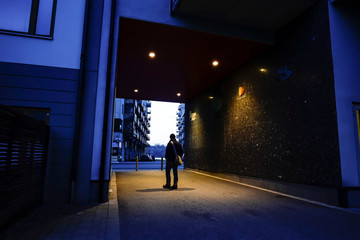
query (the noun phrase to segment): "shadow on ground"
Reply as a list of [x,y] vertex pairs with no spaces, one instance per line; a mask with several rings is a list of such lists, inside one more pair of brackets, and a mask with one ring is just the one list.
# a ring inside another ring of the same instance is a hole
[[[153,192],[157,192],[170,191],[169,189],[159,188],[153,188],[151,189],[147,189],[135,190],[138,192],[146,192],[144,193]],[[175,191],[181,191],[179,192],[186,191],[193,191],[197,189],[193,188],[179,188],[176,190],[172,190]]]

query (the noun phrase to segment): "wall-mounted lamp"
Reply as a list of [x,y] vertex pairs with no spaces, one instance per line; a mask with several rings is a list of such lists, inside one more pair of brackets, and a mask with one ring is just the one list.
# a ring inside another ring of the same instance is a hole
[[134,92],[137,93],[140,91],[138,89],[134,89]]
[[263,73],[267,72],[267,69],[263,68],[260,68],[259,71]]
[[217,67],[219,64],[220,63],[216,60],[215,59],[212,63],[213,68],[214,67]]
[[245,91],[244,87],[239,87],[238,92],[238,94],[240,97],[244,95]]
[[192,113],[190,111],[190,120],[192,121],[196,120],[196,116],[197,116],[196,112]]
[[181,93],[177,93],[177,96],[180,97],[181,95]]

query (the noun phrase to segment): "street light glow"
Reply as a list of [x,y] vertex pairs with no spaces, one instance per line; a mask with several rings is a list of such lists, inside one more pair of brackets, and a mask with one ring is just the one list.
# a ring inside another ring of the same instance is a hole
[[155,52],[151,51],[150,53],[149,51],[149,57],[151,58],[155,58],[156,55]]
[[213,66],[216,67],[219,65],[219,62],[216,60],[215,59],[212,63]]

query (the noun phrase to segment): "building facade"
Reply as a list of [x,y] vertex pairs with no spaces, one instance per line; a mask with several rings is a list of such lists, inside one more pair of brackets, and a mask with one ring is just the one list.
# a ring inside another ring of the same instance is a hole
[[49,119],[50,135],[45,184],[45,202],[85,202],[97,200],[102,201],[107,198],[107,188],[110,175],[110,161],[111,151],[111,139],[115,82],[112,76],[111,63],[113,59],[112,29],[114,18],[112,1],[50,1],[24,0],[22,1],[0,1],[0,77],[0,104],[23,109],[34,109],[41,112],[46,112]]
[[115,107],[114,130],[113,143],[112,162],[126,161],[133,160],[142,155],[146,154],[146,149],[149,145],[148,141],[150,140],[149,133],[150,135],[151,107],[151,101],[116,98]]
[[183,103],[181,103],[178,108],[177,115],[177,119],[176,117],[177,123],[177,134],[176,136],[179,142],[183,146],[184,146],[185,136],[185,104]]
[[114,127],[112,152],[112,162],[124,161],[124,145],[123,138],[124,118],[124,110],[125,106],[124,103],[124,99],[120,98],[116,98],[115,103]]
[[[80,0],[44,1],[32,0],[0,1],[0,104],[23,109],[32,109],[46,113],[50,128],[50,139],[45,184],[45,202],[74,202],[105,201],[107,197],[113,141],[115,94],[115,90],[134,83],[132,75],[121,77],[118,63],[126,63],[133,55],[118,55],[122,46],[124,23],[133,20],[222,35],[268,43],[270,47],[197,96],[186,102],[185,121],[185,149],[187,156],[186,167],[239,175],[251,183],[263,182],[263,187],[270,187],[275,182],[280,190],[286,183],[293,190],[298,184],[315,190],[316,199],[320,201],[330,194],[333,199],[331,204],[358,206],[360,183],[359,117],[360,89],[358,61],[360,54],[360,17],[358,1],[346,0],[331,0],[291,1],[289,8],[281,12],[284,1],[278,5],[272,1],[262,1],[250,15],[251,21],[238,24],[237,14],[225,15],[226,11],[235,9],[227,1],[165,0]],[[124,160],[144,151],[148,137],[148,117],[136,109],[146,109],[147,102],[132,101],[124,104],[123,139],[128,152],[124,151]],[[255,25],[268,15],[274,18],[281,15],[285,16],[295,3],[300,6],[304,3],[310,3],[304,10],[279,27],[265,30]],[[185,66],[176,66],[168,59],[167,67],[156,73],[171,72]],[[153,100],[161,100],[161,93],[173,94],[172,89],[162,89],[158,84],[159,93]],[[238,9],[251,6],[252,0],[238,1]],[[190,78],[187,72],[172,77]],[[141,65],[140,61],[136,66],[131,66],[135,73]],[[331,192],[325,195],[323,189],[327,189]],[[266,3],[278,14],[270,11]]]
[[150,124],[151,116],[150,118],[151,110],[150,111],[151,105],[150,101],[141,100],[125,99],[124,102],[124,127],[123,134],[124,156],[124,160],[134,160],[142,155],[146,154],[146,148],[150,146],[148,142],[150,139],[149,135],[150,133]]

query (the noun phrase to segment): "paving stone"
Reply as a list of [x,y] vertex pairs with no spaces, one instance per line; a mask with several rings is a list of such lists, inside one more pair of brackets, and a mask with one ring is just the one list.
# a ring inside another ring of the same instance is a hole
[[[7,229],[0,232],[0,240],[7,240],[72,240],[70,239],[79,240],[105,240],[106,238],[109,224],[114,225],[115,230],[111,230],[111,232],[115,232],[116,228],[118,229],[117,233],[119,233],[118,212],[109,215],[109,203],[97,204],[92,203],[86,206],[81,206],[66,204],[46,204],[36,209],[25,217],[20,219]],[[112,239],[120,239],[120,234],[112,234]],[[117,197],[116,192],[112,196],[112,201],[117,203]],[[116,185],[115,174],[111,181],[113,185]]]

